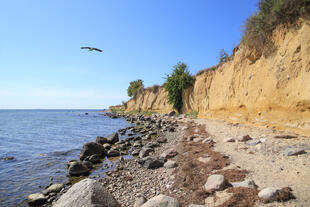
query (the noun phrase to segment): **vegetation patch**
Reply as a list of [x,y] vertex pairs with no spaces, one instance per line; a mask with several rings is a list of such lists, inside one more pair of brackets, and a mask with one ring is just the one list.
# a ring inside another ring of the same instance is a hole
[[136,96],[136,95],[139,91],[140,90],[144,88],[143,81],[140,79],[130,82],[130,84],[127,90],[127,93],[129,97],[133,97]]
[[182,92],[193,84],[195,79],[194,78],[189,72],[186,64],[179,62],[176,66],[175,64],[173,71],[171,75],[167,75],[166,80],[164,84],[165,89],[168,91],[168,102],[173,105],[173,108],[180,112],[182,105]]

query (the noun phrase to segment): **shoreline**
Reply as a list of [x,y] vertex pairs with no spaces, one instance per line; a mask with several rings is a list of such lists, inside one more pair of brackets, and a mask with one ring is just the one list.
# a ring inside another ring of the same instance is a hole
[[[134,206],[139,201],[145,201],[161,194],[177,199],[181,206],[190,206],[191,204],[209,206],[218,206],[223,207],[232,205],[237,206],[268,206],[269,201],[275,206],[306,206],[309,202],[304,188],[310,183],[309,179],[305,180],[305,184],[301,186],[302,175],[310,172],[307,149],[302,155],[286,156],[271,151],[276,148],[275,144],[282,145],[282,151],[291,146],[293,141],[280,138],[273,138],[281,133],[274,130],[251,127],[242,125],[230,124],[226,122],[203,119],[196,119],[169,117],[153,115],[151,119],[147,118],[152,126],[156,126],[156,121],[152,122],[153,118],[157,119],[168,120],[172,125],[173,130],[158,130],[158,136],[145,140],[147,141],[138,147],[146,146],[149,142],[164,141],[155,146],[146,157],[154,156],[159,157],[166,151],[176,151],[175,155],[166,159],[176,163],[172,168],[164,166],[154,169],[147,169],[138,162],[143,159],[136,156],[132,159],[127,160],[121,159],[117,162],[114,170],[106,173],[104,178],[96,178],[114,197],[122,206]],[[214,174],[224,176],[227,184],[223,190],[206,191],[205,182]],[[259,197],[259,192],[268,187],[276,187],[280,190],[286,190],[288,186],[292,191],[282,191],[287,193],[281,198],[271,198],[280,201],[266,200]],[[289,172],[286,173],[282,170],[293,166],[291,160],[302,160],[301,166],[296,167],[309,167],[301,170],[300,175],[296,177]],[[289,182],[278,180],[279,176],[270,165],[269,161],[274,166],[281,166],[282,177],[295,177],[299,186],[291,185],[292,180],[288,178]],[[126,116],[131,122],[141,124],[137,115]],[[306,147],[310,146],[309,140],[301,138],[303,143]],[[273,158],[273,160],[266,159],[266,155]],[[260,160],[260,164],[255,163],[255,159]],[[246,184],[241,182],[251,180]],[[141,140],[135,140],[133,144]],[[250,138],[252,140],[241,140]],[[290,161],[284,165],[286,160]]]

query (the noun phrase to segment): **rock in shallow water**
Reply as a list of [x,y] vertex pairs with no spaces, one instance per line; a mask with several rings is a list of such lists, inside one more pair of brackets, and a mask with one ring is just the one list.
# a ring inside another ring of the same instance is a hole
[[70,165],[69,170],[69,174],[70,176],[74,176],[85,175],[89,173],[90,171],[87,166],[80,162],[74,162]]
[[97,154],[96,155],[100,156],[104,155],[104,147],[101,145],[97,143],[93,142],[89,142],[85,144],[84,145],[81,151],[80,156],[80,160],[84,160],[85,158],[89,156],[93,155]]
[[56,207],[91,207],[89,206],[98,207],[122,207],[109,192],[104,188],[103,184],[95,180],[87,178],[73,185],[66,193],[62,195],[59,199],[53,206]]
[[107,137],[107,139],[108,143],[113,144],[119,141],[119,138],[118,133],[114,133],[110,135]]
[[160,194],[160,195],[154,197],[150,199],[145,203],[140,207],[179,207],[180,205],[178,201],[174,198]]
[[50,186],[42,192],[44,193],[42,194],[46,195],[52,193],[56,193],[60,191],[63,187],[65,185],[61,184],[54,184]]
[[34,193],[36,194],[32,194],[27,197],[27,201],[30,206],[39,206],[45,203],[46,203],[47,199],[43,194],[39,193]]

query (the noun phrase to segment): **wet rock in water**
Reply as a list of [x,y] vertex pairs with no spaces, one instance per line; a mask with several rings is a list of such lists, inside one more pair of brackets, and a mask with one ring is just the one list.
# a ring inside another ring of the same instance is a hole
[[119,138],[118,133],[114,133],[110,135],[107,137],[107,139],[109,144],[113,144],[119,141]]
[[86,157],[86,161],[89,161],[95,164],[98,163],[102,162],[101,161],[100,157],[96,154],[91,156],[87,158]]
[[85,207],[93,206],[108,207],[122,207],[109,192],[105,189],[103,184],[95,180],[87,178],[75,184],[64,194],[59,198],[53,206],[56,207],[68,207],[72,206]]
[[47,195],[51,193],[56,193],[60,192],[60,190],[65,186],[62,184],[54,184],[50,186],[42,192],[44,193],[42,194]]
[[167,150],[160,155],[160,157],[162,157],[166,159],[172,158],[176,156],[178,153],[174,148],[171,148]]
[[248,135],[246,135],[237,139],[239,140],[237,141],[241,142],[245,142],[253,139]]
[[163,167],[164,163],[165,163],[165,159],[164,158],[160,158],[152,156],[148,156],[148,157],[143,158],[139,160],[138,161],[139,164],[146,168],[150,169],[154,169],[158,168]]
[[86,166],[88,167],[86,168],[92,169],[93,167],[93,163],[89,161],[85,161],[85,160],[81,163]]
[[32,194],[27,197],[27,202],[29,205],[30,206],[39,206],[46,203],[47,201],[47,199],[43,194],[39,193],[34,193],[36,194]]
[[170,111],[168,114],[169,117],[173,116],[177,113],[174,111]]
[[81,151],[80,156],[80,160],[84,160],[85,158],[89,156],[93,155],[97,154],[96,155],[100,156],[104,155],[104,147],[101,145],[97,143],[93,142],[89,142],[85,144],[84,145]]
[[10,160],[14,160],[15,158],[12,156],[7,156],[9,157],[4,157],[0,158],[0,160],[6,161]]
[[90,171],[87,166],[83,164],[80,162],[74,162],[70,165],[69,170],[69,175],[72,176],[86,175],[89,174],[89,170]]
[[115,157],[120,156],[120,151],[115,150],[113,149],[112,149],[108,151],[107,154],[108,157]]
[[259,188],[258,187],[253,180],[244,180],[246,181],[236,182],[231,183],[232,186],[235,187],[245,187],[255,189]]
[[180,207],[180,205],[178,201],[174,198],[160,194],[160,195],[154,197],[150,199],[145,203],[140,207]]
[[140,207],[147,201],[145,197],[141,196],[142,197],[137,198],[133,206],[134,207]]
[[105,144],[103,144],[104,149],[107,150],[111,149],[111,145],[107,143]]
[[292,148],[288,148],[284,150],[282,154],[285,156],[294,156],[304,154],[306,153],[304,149],[305,148],[294,147]]
[[164,165],[165,168],[174,168],[178,166],[176,162],[171,160],[168,160]]
[[142,158],[149,156],[151,152],[154,152],[154,149],[150,148],[146,148],[144,147],[140,150],[139,155],[139,157]]
[[160,143],[166,143],[167,142],[167,138],[163,137],[161,137],[157,139],[157,142]]
[[224,142],[235,142],[235,139],[231,137],[224,139]]
[[209,192],[217,191],[219,190],[223,190],[226,186],[228,182],[227,181],[223,175],[215,174],[208,177],[207,181],[204,186],[206,191]]
[[262,189],[258,194],[258,197],[265,203],[267,203],[275,201],[286,201],[291,199],[295,199],[295,196],[291,193],[292,189],[288,187],[282,188],[281,188],[270,187]]
[[107,144],[105,143],[109,143],[108,142],[107,138],[101,136],[97,136],[96,139],[96,143],[98,143],[102,145]]

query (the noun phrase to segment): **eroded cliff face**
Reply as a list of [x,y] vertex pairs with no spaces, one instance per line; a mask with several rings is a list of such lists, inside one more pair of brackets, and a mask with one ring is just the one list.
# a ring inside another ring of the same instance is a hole
[[[224,119],[233,122],[241,122],[255,124],[282,129],[289,129],[300,132],[304,134],[310,134],[310,22],[303,21],[298,28],[286,29],[278,29],[274,32],[273,39],[277,50],[267,57],[259,56],[254,50],[250,51],[241,45],[234,53],[233,59],[214,70],[207,71],[197,76],[194,85],[183,93],[183,105],[182,112],[187,113],[197,111],[199,117],[208,118]],[[135,110],[150,111],[165,113],[172,110],[172,106],[167,103],[167,93],[162,87],[159,90],[154,92],[146,90],[138,95],[127,103],[127,111]]]

